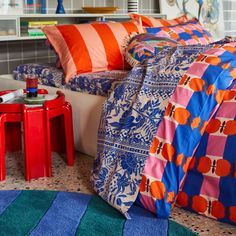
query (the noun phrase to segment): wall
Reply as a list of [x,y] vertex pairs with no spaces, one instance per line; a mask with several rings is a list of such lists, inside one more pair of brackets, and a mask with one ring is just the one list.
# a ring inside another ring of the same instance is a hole
[[[55,63],[55,56],[53,52],[46,47],[44,40],[28,40],[26,41],[18,41],[4,42],[0,42],[0,74],[11,74],[17,65],[24,63]],[[119,13],[127,13],[127,0],[68,0],[64,0],[63,3],[66,13],[71,13],[72,9],[76,13],[81,11],[81,7],[86,6],[119,6]],[[159,12],[159,5],[157,0],[140,0],[140,12],[145,13],[152,13]],[[48,0],[49,13],[54,13],[57,5],[57,0]]]
[[12,73],[16,66],[20,64],[27,63],[54,63],[56,59],[54,53],[46,47],[45,42],[45,40],[28,40],[26,41],[20,41],[0,42],[0,74],[7,74]]
[[[223,11],[223,7],[222,0],[202,0],[203,4],[201,9],[200,20],[204,26],[206,28],[211,32],[213,36],[216,40],[221,38],[224,37],[224,26]],[[174,18],[178,16],[183,14],[184,11],[183,6],[183,1],[187,2],[186,3],[185,7],[187,12],[196,17],[198,17],[199,4],[196,2],[201,2],[201,0],[161,0],[160,3],[161,12],[167,14],[167,18]],[[212,18],[209,19],[209,24],[204,14],[210,8],[209,12],[215,14],[211,14]],[[216,18],[213,18],[214,15],[218,15],[218,19],[216,23],[215,24]],[[168,2],[172,2],[174,4],[168,4]]]

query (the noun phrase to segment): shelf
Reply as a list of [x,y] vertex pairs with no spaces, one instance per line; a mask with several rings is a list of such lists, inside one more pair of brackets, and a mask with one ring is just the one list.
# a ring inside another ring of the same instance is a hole
[[[11,30],[12,31],[16,32],[16,35],[9,35],[4,35],[0,36],[0,41],[7,41],[30,40],[37,40],[44,39],[47,37],[43,36],[26,36],[25,31],[21,25],[22,22],[27,21],[34,20],[38,21],[43,20],[57,20],[59,25],[64,24],[76,24],[93,20],[95,21],[100,20],[107,20],[105,19],[111,20],[113,19],[117,21],[121,20],[128,19],[130,18],[128,14],[93,14],[81,13],[79,14],[34,14],[10,15],[0,15],[0,22],[10,21],[14,20],[15,22],[14,26],[12,26],[8,29],[4,29],[6,32]],[[150,16],[158,18],[166,18],[166,15],[162,14],[147,14],[145,15]]]
[[5,37],[1,38],[0,37],[0,41],[13,41],[28,40],[35,40],[46,39],[46,36],[22,36],[20,37],[10,36],[6,38]]
[[87,18],[85,17],[92,18],[102,17],[105,15],[103,14],[88,14],[85,13],[81,14],[29,14],[15,15],[0,15],[0,18],[17,17],[15,18],[65,18],[69,17],[70,18],[76,17]]

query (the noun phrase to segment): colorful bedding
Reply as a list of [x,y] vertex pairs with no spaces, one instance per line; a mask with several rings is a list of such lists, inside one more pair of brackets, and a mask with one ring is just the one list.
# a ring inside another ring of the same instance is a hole
[[49,65],[33,64],[24,64],[17,66],[13,73],[14,79],[24,81],[27,76],[36,77],[39,79],[39,84],[60,88],[71,89],[69,90],[76,91],[86,93],[94,95],[107,96],[121,82],[123,78],[127,75],[128,71],[110,71],[93,73],[89,73],[76,76],[72,79],[69,83],[65,84],[64,79],[64,74],[62,70]]
[[98,154],[94,164],[92,179],[95,191],[104,199],[128,217],[128,210],[135,200],[144,207],[155,213],[160,217],[167,218],[171,209],[174,205],[177,193],[182,187],[194,153],[206,128],[208,122],[225,97],[225,92],[236,76],[236,43],[219,45],[193,46],[181,46],[162,50],[153,59],[147,59],[145,63],[133,69],[120,85],[111,93],[104,105],[98,136]]
[[180,206],[184,208],[224,222],[236,224],[236,170],[235,166],[236,162],[236,93],[236,81],[235,81],[225,96],[225,100],[220,107],[209,123],[190,164],[188,173],[183,187],[178,194],[177,203]]
[[112,92],[104,105],[101,121],[98,133],[98,148],[97,157],[95,161],[92,178],[94,188],[101,197],[125,214],[136,198],[139,191],[139,187],[143,171],[153,137],[166,109],[169,99],[173,93],[180,79],[196,58],[203,52],[212,46],[192,46],[190,47],[170,47],[159,52],[156,57],[147,60],[145,64],[133,68],[129,74],[119,86]]

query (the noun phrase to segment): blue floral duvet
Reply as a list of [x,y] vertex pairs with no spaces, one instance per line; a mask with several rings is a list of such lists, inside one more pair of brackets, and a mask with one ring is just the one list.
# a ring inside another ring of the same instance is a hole
[[107,97],[110,92],[114,90],[114,89],[122,80],[126,76],[128,72],[126,71],[110,71],[94,73],[83,74],[75,76],[68,84],[64,84],[64,74],[62,69],[57,69],[55,66],[36,64],[23,64],[18,66],[13,72],[13,75],[16,80],[24,81],[26,77],[30,76],[33,77],[37,77],[39,80],[39,84],[60,88],[65,88],[70,90],[75,91],[86,93],[94,95],[98,95]]

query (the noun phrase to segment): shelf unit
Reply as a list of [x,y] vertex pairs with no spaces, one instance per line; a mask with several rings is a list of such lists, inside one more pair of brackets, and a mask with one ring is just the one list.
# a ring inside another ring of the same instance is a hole
[[[21,26],[22,22],[46,20],[46,21],[53,20],[58,21],[58,24],[75,24],[82,23],[90,21],[109,20],[122,21],[129,18],[128,14],[21,14],[23,15],[7,16],[0,15],[0,41],[5,41],[28,40],[33,40],[44,39],[46,36],[28,36],[24,34]],[[166,18],[166,15],[162,14],[146,14],[150,16],[157,18]]]

